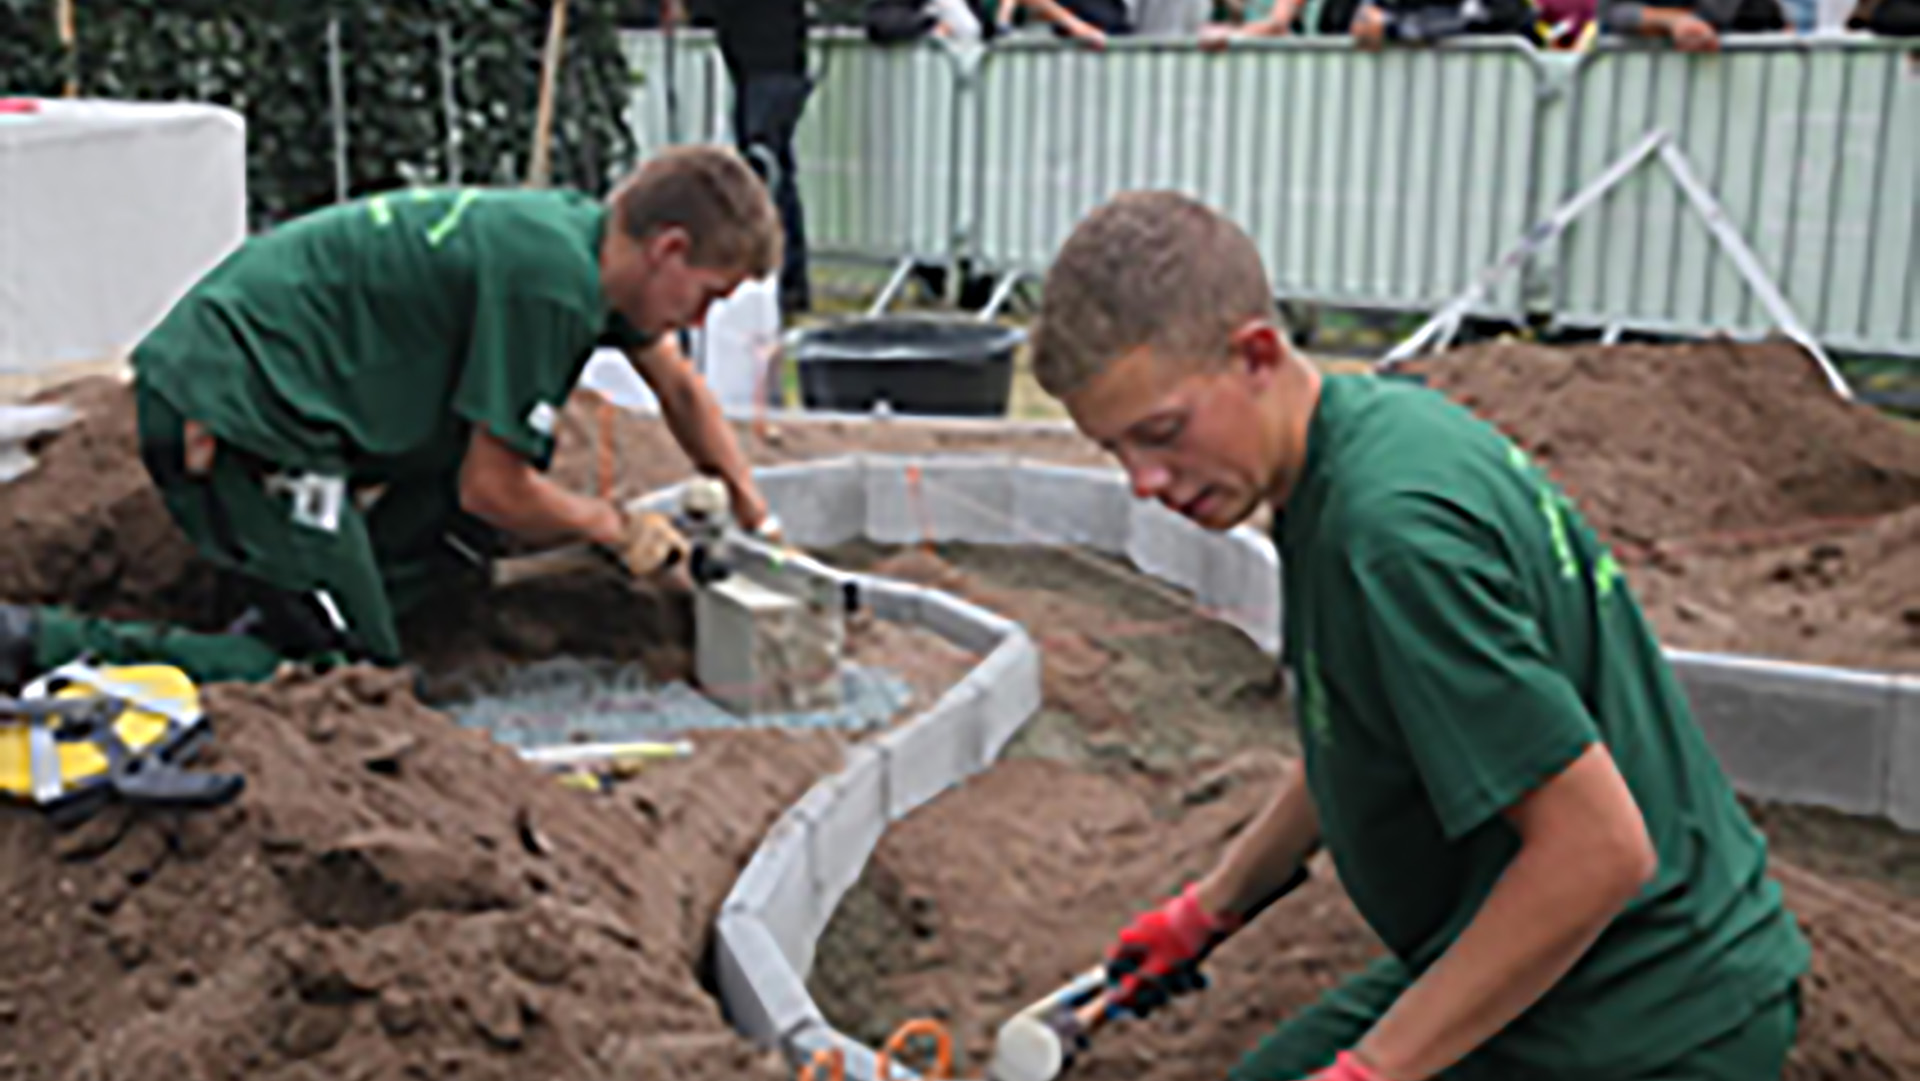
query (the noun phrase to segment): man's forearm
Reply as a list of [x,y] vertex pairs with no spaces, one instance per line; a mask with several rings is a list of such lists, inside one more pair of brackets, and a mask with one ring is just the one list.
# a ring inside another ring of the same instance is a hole
[[1272,10],[1265,18],[1246,24],[1241,31],[1244,35],[1256,37],[1281,36],[1288,33],[1298,8],[1299,0],[1277,0]]
[[530,470],[515,480],[504,480],[480,499],[468,499],[465,509],[494,527],[535,545],[565,543],[584,539],[611,546],[620,541],[621,524],[618,512],[610,503],[571,493]]
[[[704,381],[686,371],[682,376],[667,382],[658,395],[663,417],[671,433],[698,469],[721,479],[737,499],[741,493],[753,490],[750,466],[728,422]],[[677,355],[659,359],[660,363],[686,365]]]
[[1319,822],[1305,782],[1304,764],[1294,763],[1276,795],[1259,817],[1236,839],[1213,870],[1200,883],[1201,904],[1211,912],[1242,914],[1280,888],[1319,846]]

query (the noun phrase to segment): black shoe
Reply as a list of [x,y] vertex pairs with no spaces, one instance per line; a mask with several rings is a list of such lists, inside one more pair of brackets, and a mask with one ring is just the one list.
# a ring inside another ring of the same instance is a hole
[[0,690],[15,694],[33,675],[37,629],[37,614],[35,609],[25,606],[0,603]]

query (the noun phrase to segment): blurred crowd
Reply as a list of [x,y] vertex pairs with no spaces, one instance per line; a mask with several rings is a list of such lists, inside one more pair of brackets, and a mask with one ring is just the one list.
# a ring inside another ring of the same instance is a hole
[[870,36],[882,42],[934,35],[960,39],[989,39],[1030,30],[1055,34],[1098,50],[1117,37],[1196,39],[1207,48],[1223,48],[1236,39],[1298,35],[1349,37],[1358,47],[1371,49],[1469,35],[1518,35],[1547,48],[1578,49],[1606,36],[1655,39],[1689,52],[1714,51],[1723,35],[1857,33],[1897,36],[1920,36],[1920,0],[867,0],[866,22]]

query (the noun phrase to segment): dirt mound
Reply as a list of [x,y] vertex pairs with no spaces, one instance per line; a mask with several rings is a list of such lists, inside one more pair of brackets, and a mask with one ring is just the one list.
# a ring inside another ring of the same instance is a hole
[[188,815],[106,813],[66,834],[26,810],[0,816],[0,953],[9,959],[0,987],[0,1075],[22,1079],[245,1077],[672,1078],[783,1078],[786,1072],[736,1039],[698,977],[713,913],[768,822],[839,759],[831,738],[762,732],[704,735],[693,758],[661,764],[604,798],[570,791],[413,701],[398,676],[358,670],[261,686],[213,688],[207,702],[216,732],[205,766],[245,774],[250,784],[234,806]]
[[1920,503],[1920,437],[1870,407],[1847,404],[1831,392],[1814,363],[1794,345],[1714,342],[1679,346],[1550,347],[1504,343],[1466,348],[1421,365],[1430,385],[1452,396],[1509,433],[1567,486],[1610,542],[1630,547],[1703,534],[1774,529],[1814,519],[1871,517]]
[[200,562],[173,524],[139,460],[131,391],[125,383],[109,377],[93,377],[56,388],[39,399],[73,404],[80,416],[71,426],[40,440],[32,447],[39,464],[25,476],[0,487],[0,520],[5,523],[6,543],[0,546],[0,598],[23,602],[68,604],[85,610],[116,615],[167,614],[190,626],[213,626],[228,612],[215,587],[215,574]]

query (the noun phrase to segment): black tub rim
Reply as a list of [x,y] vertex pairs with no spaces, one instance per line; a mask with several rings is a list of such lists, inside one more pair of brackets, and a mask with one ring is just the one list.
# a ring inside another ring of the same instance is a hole
[[[1028,341],[1026,328],[966,317],[913,314],[897,314],[873,316],[857,316],[797,329],[791,335],[791,353],[797,362],[847,363],[907,361],[926,363],[990,363],[1003,361]],[[875,331],[889,326],[939,329],[958,332],[951,341],[932,349],[925,343],[848,343],[840,338],[844,335]]]

